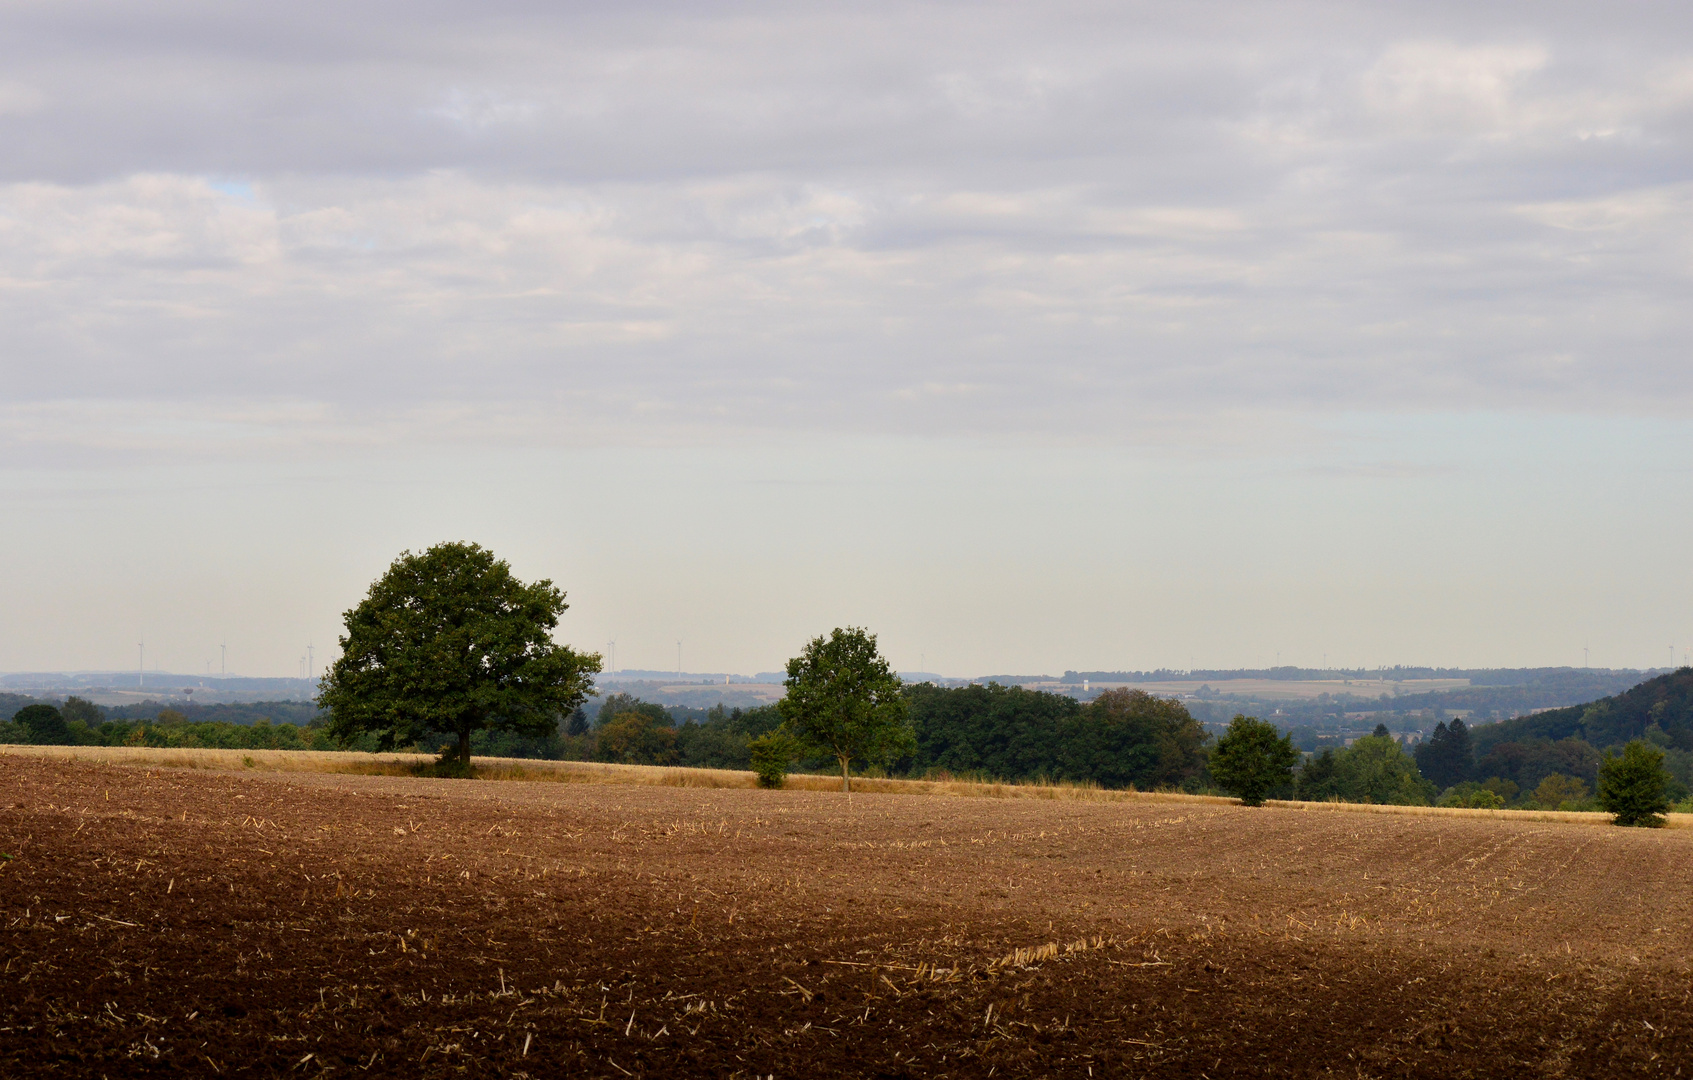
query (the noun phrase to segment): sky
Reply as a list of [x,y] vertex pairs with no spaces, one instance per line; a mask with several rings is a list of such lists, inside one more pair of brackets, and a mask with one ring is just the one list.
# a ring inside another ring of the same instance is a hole
[[954,674],[1295,665],[1660,666],[1693,648],[1693,303],[1693,9],[1674,3],[757,4],[18,2],[0,18],[0,671],[135,668],[207,671],[289,676],[333,658],[342,616],[402,550],[473,540],[570,595],[558,639],[644,669],[696,671],[769,672],[832,626],[867,626],[897,668]]

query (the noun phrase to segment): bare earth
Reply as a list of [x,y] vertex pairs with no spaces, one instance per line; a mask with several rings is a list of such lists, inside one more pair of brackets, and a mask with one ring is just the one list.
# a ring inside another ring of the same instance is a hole
[[1692,1060],[1693,830],[1649,831],[1555,823],[1165,804],[1011,800],[160,770],[6,757],[0,765],[0,910],[0,1075],[695,1076],[1557,1076],[1678,1075]]

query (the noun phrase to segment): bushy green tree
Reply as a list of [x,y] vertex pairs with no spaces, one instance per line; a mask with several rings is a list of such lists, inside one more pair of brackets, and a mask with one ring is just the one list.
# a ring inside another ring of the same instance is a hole
[[1237,715],[1212,752],[1209,764],[1212,775],[1224,790],[1239,797],[1246,806],[1260,806],[1271,792],[1291,782],[1293,766],[1300,757],[1289,736],[1282,736],[1274,725],[1255,718]]
[[1476,765],[1475,775],[1482,777],[1498,777],[1511,780],[1523,791],[1534,790],[1548,775],[1559,774],[1591,784],[1596,783],[1602,757],[1595,748],[1581,739],[1569,738],[1554,742],[1545,738],[1495,743]]
[[1585,784],[1577,779],[1555,773],[1543,778],[1529,797],[1538,806],[1545,809],[1557,809],[1569,803],[1582,803],[1588,799],[1589,792]]
[[14,716],[12,722],[24,731],[30,743],[40,745],[65,745],[71,742],[70,732],[63,717],[58,709],[49,704],[33,704],[20,709]]
[[586,735],[590,729],[588,718],[585,709],[579,705],[570,714],[564,726],[564,734],[574,738]]
[[1109,787],[1135,786],[1144,789],[1175,787],[1197,779],[1205,765],[1204,747],[1210,736],[1178,700],[1157,697],[1140,690],[1123,688],[1104,691],[1061,728],[1062,741],[1057,751],[1058,777],[1068,779],[1091,779]]
[[81,722],[91,729],[98,728],[105,718],[100,707],[78,696],[72,695],[67,698],[60,711],[67,724]]
[[1443,793],[1437,804],[1442,807],[1492,809],[1502,809],[1507,801],[1501,794],[1473,781],[1466,781],[1453,786]]
[[1098,781],[1098,776],[1066,773],[1060,766],[1061,747],[1075,729],[1085,706],[1069,695],[991,683],[951,687],[922,683],[904,688],[918,745],[910,765],[914,773],[938,772],[1003,779],[1059,778]]
[[1359,740],[1336,755],[1336,772],[1345,798],[1355,801],[1388,804],[1427,805],[1436,793],[1432,785],[1421,776],[1412,757],[1405,752],[1401,744],[1390,736],[1373,735]]
[[1443,722],[1438,724],[1429,738],[1417,746],[1414,756],[1420,772],[1438,787],[1449,788],[1469,780],[1475,767],[1468,728],[1461,719],[1453,719],[1450,724]]
[[649,714],[632,710],[619,713],[597,727],[595,732],[596,756],[603,761],[648,765],[670,765],[676,763],[677,731],[669,723],[656,720]]
[[551,640],[560,616],[567,608],[563,593],[546,580],[525,585],[512,574],[508,564],[476,544],[441,543],[419,554],[402,553],[359,605],[345,613],[347,632],[340,640],[342,653],[320,683],[319,703],[332,714],[326,730],[343,741],[374,732],[380,749],[412,745],[432,729],[457,735],[456,760],[468,766],[471,732],[484,729],[509,730],[536,736],[556,732],[559,721],[584,701],[601,659],[596,654],[578,653]]
[[756,774],[759,787],[780,788],[784,786],[786,776],[793,763],[802,751],[801,744],[782,728],[765,733],[751,740],[749,746],[749,756],[751,768]]
[[624,713],[632,712],[645,714],[657,723],[674,726],[669,710],[661,704],[653,702],[647,702],[624,691],[607,696],[600,706],[595,719],[595,724],[603,724]]
[[1627,743],[1620,755],[1607,754],[1600,767],[1597,802],[1602,809],[1614,815],[1615,823],[1624,826],[1661,826],[1671,804],[1667,794],[1668,776],[1663,766],[1664,752],[1640,739]]
[[860,628],[847,627],[809,641],[800,655],[787,661],[786,695],[777,705],[788,728],[799,740],[836,759],[842,772],[843,790],[850,792],[850,763],[856,759],[871,764],[885,764],[911,753],[916,745],[900,680],[878,650],[875,636]]
[[1299,798],[1315,800],[1336,799],[1344,801],[1412,805],[1427,805],[1436,793],[1435,787],[1421,776],[1414,761],[1392,736],[1373,735],[1358,739],[1352,745],[1337,752],[1328,750],[1308,761],[1301,773],[1298,786]]
[[1335,775],[1335,755],[1332,748],[1325,748],[1319,753],[1312,754],[1306,758],[1296,777],[1296,798],[1309,801],[1324,801],[1336,798],[1340,795]]

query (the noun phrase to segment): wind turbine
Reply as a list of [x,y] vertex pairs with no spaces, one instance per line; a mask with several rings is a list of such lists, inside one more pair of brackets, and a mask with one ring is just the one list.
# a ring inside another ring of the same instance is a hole
[[138,688],[144,687],[144,641],[138,644]]

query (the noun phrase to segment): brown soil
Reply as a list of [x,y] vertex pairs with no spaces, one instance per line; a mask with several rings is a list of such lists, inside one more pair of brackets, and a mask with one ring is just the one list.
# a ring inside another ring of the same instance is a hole
[[1693,1061],[1690,967],[1693,834],[1560,824],[1149,803],[1098,803],[157,770],[0,758],[0,900],[0,1075],[120,1076],[143,1074],[417,1076],[1324,1076],[1677,1075]]

